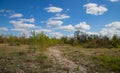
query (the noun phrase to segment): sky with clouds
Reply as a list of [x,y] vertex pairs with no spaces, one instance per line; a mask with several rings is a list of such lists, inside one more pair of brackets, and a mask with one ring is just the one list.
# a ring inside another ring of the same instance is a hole
[[23,34],[27,34],[25,35],[30,36],[31,31],[35,31],[38,33],[42,32],[43,30],[48,36],[52,37],[56,37],[59,38],[63,36],[71,36],[73,35],[75,31],[79,30],[87,34],[98,34],[103,35],[112,36],[115,34],[120,35],[120,0],[0,0],[0,35],[13,35],[20,36]]

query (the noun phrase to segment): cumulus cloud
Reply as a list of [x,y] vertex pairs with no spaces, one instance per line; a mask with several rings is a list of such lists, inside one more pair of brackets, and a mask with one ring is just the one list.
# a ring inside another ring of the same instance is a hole
[[15,18],[24,16],[20,13],[17,13],[12,15],[11,14],[10,18]]
[[29,18],[31,19],[19,19],[19,21],[23,22],[27,22],[34,23],[35,21],[35,19],[33,18]]
[[86,34],[91,35],[99,35],[99,33],[95,32],[86,32]]
[[106,27],[104,28],[100,31],[101,36],[102,35],[113,37],[111,36],[116,35],[120,36],[120,22],[118,21],[114,21],[116,22],[112,22],[104,26]]
[[110,0],[110,2],[116,2],[120,1],[120,0]]
[[60,26],[64,23],[60,20],[56,20],[50,19],[47,21],[47,25],[50,26]]
[[85,4],[84,7],[86,8],[86,12],[87,14],[100,15],[104,14],[108,9],[104,6],[96,4],[97,3],[87,3],[89,4]]
[[89,25],[85,22],[80,22],[79,24],[75,25],[75,29],[80,30],[89,30],[91,28],[90,25]]
[[0,31],[8,31],[8,28],[4,27],[0,27]]
[[46,21],[48,27],[49,26],[61,26],[63,23],[62,19],[66,19],[71,17],[65,14],[56,14],[55,16],[51,17]]
[[50,34],[50,36],[58,38],[60,38],[64,35],[59,32],[52,32],[48,34]]
[[54,28],[57,29],[66,31],[70,32],[68,31],[74,31],[79,30],[85,32],[85,31],[90,29],[91,28],[90,25],[89,25],[85,22],[80,22],[80,23],[73,26],[74,25],[68,24],[70,25],[61,26]]
[[44,9],[48,11],[46,12],[53,12],[51,13],[61,12],[63,9],[59,7],[51,6]]
[[34,31],[38,33],[44,32],[48,33],[47,32],[49,33],[53,31],[49,29],[42,29],[44,28],[36,30]]
[[120,31],[115,29],[105,28],[103,28],[100,32],[101,35],[103,36],[107,36],[111,37],[115,35],[120,35]]
[[36,28],[38,27],[34,25],[34,23],[35,19],[33,18],[29,18],[31,19],[23,19],[13,20],[9,21],[12,25],[13,23],[14,29],[11,30],[15,31],[24,31],[31,28]]
[[120,29],[120,22],[118,21],[114,21],[116,22],[113,22],[109,24],[105,25],[106,27],[111,28]]
[[56,14],[55,16],[50,18],[51,19],[64,19],[69,18],[71,17],[65,14]]
[[19,30],[19,28],[15,28],[10,30],[15,31],[23,32],[27,30],[25,29],[20,28]]
[[15,28],[20,28],[18,29],[22,28],[21,29],[34,28],[36,26],[34,24],[30,24],[21,22],[22,21],[11,20],[10,23],[14,25]]
[[57,27],[56,29],[58,29],[66,31],[74,31],[75,30],[74,27],[74,25],[73,27],[70,23],[69,25]]

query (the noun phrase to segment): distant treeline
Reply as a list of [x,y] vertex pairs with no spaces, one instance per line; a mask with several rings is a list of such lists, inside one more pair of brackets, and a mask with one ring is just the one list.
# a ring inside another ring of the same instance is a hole
[[87,48],[120,48],[120,37],[119,37],[116,35],[115,35],[111,38],[110,38],[106,36],[92,35],[88,35],[79,31],[75,31],[74,36],[75,37],[61,37],[60,39],[54,38],[56,37],[52,38],[51,38],[45,35],[44,32],[39,33],[39,34],[35,32],[31,32],[32,36],[28,37],[30,38],[25,38],[25,36],[18,37],[16,36],[9,36],[5,37],[1,35],[0,38],[0,43],[6,43],[12,46],[19,45],[23,44],[36,46],[40,48],[46,48],[53,45],[60,44],[68,44],[74,46],[79,46]]
[[88,48],[120,48],[120,37],[116,35],[115,35],[112,37],[105,36],[95,35],[89,35],[79,31],[75,31],[74,36],[73,38],[62,37],[61,40],[64,40],[64,43],[70,44],[74,46],[75,45],[80,45],[81,47]]
[[45,32],[42,32],[38,34],[35,32],[31,32],[32,35],[28,38],[27,38],[24,36],[19,37],[15,36],[2,36],[1,34],[0,39],[0,43],[5,44],[3,43],[8,44],[11,46],[15,46],[24,45],[28,45],[33,46],[39,48],[46,48],[50,46],[55,45],[59,43],[58,41],[60,40],[55,38],[50,38],[43,33]]

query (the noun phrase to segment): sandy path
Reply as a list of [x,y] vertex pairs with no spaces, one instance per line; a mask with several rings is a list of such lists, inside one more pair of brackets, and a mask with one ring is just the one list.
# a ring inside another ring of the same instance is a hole
[[63,56],[62,57],[62,53],[59,49],[55,49],[58,47],[52,47],[48,48],[48,50],[47,55],[54,61],[59,65],[60,65],[61,68],[68,69],[69,71],[69,73],[76,73],[77,70],[77,73],[87,73],[85,68],[79,65],[77,65],[72,61],[68,59]]

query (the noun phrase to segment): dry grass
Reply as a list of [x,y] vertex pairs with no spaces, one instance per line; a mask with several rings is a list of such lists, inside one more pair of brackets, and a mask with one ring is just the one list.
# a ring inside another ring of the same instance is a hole
[[[68,67],[62,66],[60,65],[65,64],[61,62],[63,61],[67,62],[68,62],[68,59],[76,65],[78,65],[76,69],[75,73],[81,73],[79,72],[82,66],[85,70],[86,68],[87,73],[97,73],[95,72],[102,73],[110,73],[114,72],[115,73],[119,73],[120,71],[120,49],[110,49],[102,48],[104,49],[98,48],[91,48],[87,49],[79,47],[80,46],[75,47],[63,45],[62,46],[56,45],[54,49],[62,53],[55,52],[56,54],[56,55],[54,55],[54,51],[50,54],[54,57],[50,57],[45,54],[44,55],[44,51],[40,51],[40,50],[33,46],[24,45],[16,46],[10,46],[7,44],[0,44],[0,73],[64,73],[69,72],[69,71]],[[57,58],[57,54],[60,54],[59,55],[58,58],[60,57],[60,59],[58,59]],[[54,61],[53,62],[53,58],[56,58]],[[56,64],[60,62],[62,63],[61,64]],[[63,60],[61,60],[62,58],[63,56]],[[44,50],[47,51],[48,49]],[[51,51],[50,49],[49,51]],[[67,58],[67,61],[66,60]]]
[[51,64],[47,61],[49,61],[45,55],[44,56],[43,50],[41,53],[37,48],[36,50],[33,46],[31,49],[28,45],[14,46],[10,46],[6,44],[0,44],[0,73],[48,73],[48,70],[47,69],[51,67]]
[[28,46],[27,45],[15,46],[10,46],[7,44],[0,44],[0,57],[5,57],[9,56],[14,53],[21,52],[26,52],[28,49],[27,50]]
[[81,65],[87,69],[87,73],[97,73],[95,72],[102,73],[112,73],[110,72],[119,73],[120,71],[120,49],[115,49],[99,48],[93,48],[95,49],[91,48],[87,49],[79,47],[65,46],[64,48],[62,47],[60,45],[59,49],[61,47],[61,51],[63,51],[65,56],[69,59],[73,61],[77,64]]

